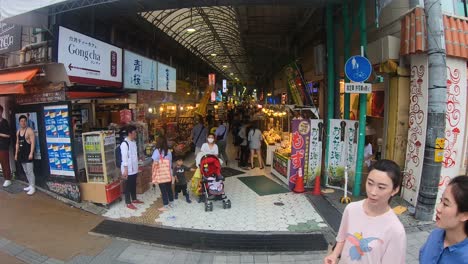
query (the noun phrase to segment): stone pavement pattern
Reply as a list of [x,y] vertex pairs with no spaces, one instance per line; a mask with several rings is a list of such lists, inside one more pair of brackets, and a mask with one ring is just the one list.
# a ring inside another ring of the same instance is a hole
[[[65,261],[52,258],[7,240],[0,238],[0,263],[11,264],[19,263],[44,264],[56,264],[61,263],[78,264],[151,264],[155,263],[174,264],[242,264],[246,263],[257,264],[307,264],[322,263],[324,257],[327,253],[322,251],[318,252],[280,253],[262,252],[258,253],[240,252],[206,252],[165,247],[163,246],[149,245],[114,239],[112,243],[105,249],[97,255],[77,255]],[[421,231],[408,234],[407,264],[418,264],[418,256],[419,249],[426,239],[429,233],[428,231]]]
[[[89,235],[88,231],[100,222],[103,218],[66,205],[40,192],[31,197],[23,193],[12,195],[0,189],[0,207],[2,211],[0,219],[0,263],[5,264],[28,263],[43,263],[47,264],[66,263],[100,264],[107,263],[126,264],[165,263],[169,264],[188,263],[213,264],[236,263],[321,263],[326,252],[302,252],[284,253],[268,252],[260,253],[238,252],[211,252],[172,248],[158,245],[148,245],[139,243]],[[407,263],[412,264],[418,263],[418,255],[419,249],[427,238],[430,231],[408,232],[408,240]]]

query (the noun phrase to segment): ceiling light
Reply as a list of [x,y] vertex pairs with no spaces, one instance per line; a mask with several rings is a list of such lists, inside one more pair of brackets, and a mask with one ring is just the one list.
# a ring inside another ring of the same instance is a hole
[[221,66],[224,68],[225,68],[229,67],[226,65]]
[[216,53],[212,53],[210,54],[212,57],[216,57],[218,55]]
[[231,72],[230,74],[231,76],[235,74]]
[[192,7],[190,10],[190,26],[191,27],[187,28],[187,32],[190,33],[192,33],[196,31],[196,30],[197,29],[193,28],[192,19]]

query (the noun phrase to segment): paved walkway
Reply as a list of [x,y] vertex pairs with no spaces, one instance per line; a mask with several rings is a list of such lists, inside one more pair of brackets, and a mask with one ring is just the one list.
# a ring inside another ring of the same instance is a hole
[[[10,264],[21,263],[44,263],[48,264],[63,263],[101,264],[106,263],[126,264],[165,263],[169,264],[188,263],[213,264],[244,263],[320,263],[327,252],[312,252],[276,253],[266,252],[260,253],[238,252],[211,252],[172,248],[159,245],[149,245],[141,243],[91,235],[87,233],[103,219],[103,218],[65,204],[40,192],[36,193],[33,197],[29,197],[23,192],[12,194],[0,189],[0,206],[2,210],[0,220],[0,263]],[[418,263],[418,255],[419,249],[427,238],[429,231],[407,231],[408,240],[407,264]]]
[[[130,241],[92,235],[87,233],[105,218],[73,207],[72,207],[48,196],[41,192],[37,192],[33,197],[28,197],[24,192],[14,193],[8,193],[0,188],[0,206],[1,210],[0,225],[0,263],[10,264],[21,263],[44,263],[48,264],[65,263],[101,264],[105,263],[128,264],[162,263],[173,264],[185,263],[216,264],[239,263],[321,263],[327,252],[273,252],[254,253],[246,252],[232,252],[200,251],[188,249],[172,248],[159,245],[151,245]],[[407,264],[418,263],[418,255],[419,249],[425,241],[429,233],[427,229],[407,228],[408,243],[407,252]],[[167,221],[174,221],[173,215],[161,215],[158,220]],[[248,172],[248,175],[260,175],[257,171]],[[241,188],[232,182],[229,187]],[[261,200],[263,197],[255,197]],[[204,210],[198,210],[204,214]],[[333,236],[330,231],[329,237]]]

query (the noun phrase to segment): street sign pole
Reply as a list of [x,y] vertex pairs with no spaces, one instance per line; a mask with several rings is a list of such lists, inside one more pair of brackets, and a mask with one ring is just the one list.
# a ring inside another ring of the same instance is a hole
[[[367,103],[367,94],[359,94],[359,135],[357,156],[356,167],[355,181],[353,189],[353,196],[359,196],[361,192],[362,170],[363,159],[364,153],[365,134]],[[365,0],[360,0],[360,16],[359,14],[360,22],[360,36],[361,52],[364,54],[367,48],[367,43],[366,20],[366,15]]]

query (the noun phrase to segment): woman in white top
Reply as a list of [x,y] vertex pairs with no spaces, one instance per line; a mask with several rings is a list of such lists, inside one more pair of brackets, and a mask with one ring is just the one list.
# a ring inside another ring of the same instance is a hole
[[203,154],[214,155],[218,156],[219,152],[218,147],[215,143],[215,135],[211,133],[207,135],[207,143],[204,143],[201,148],[201,151]]
[[262,156],[261,151],[261,142],[263,138],[262,133],[260,129],[258,129],[256,124],[253,124],[248,134],[248,138],[250,151],[251,153],[250,157],[251,163],[251,169],[254,169],[254,154],[257,153],[260,169],[264,168]]

